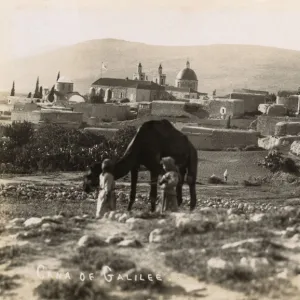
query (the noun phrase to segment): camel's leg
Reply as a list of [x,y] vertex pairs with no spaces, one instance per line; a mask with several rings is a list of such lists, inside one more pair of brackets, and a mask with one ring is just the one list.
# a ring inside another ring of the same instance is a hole
[[177,194],[177,202],[179,207],[181,205],[183,200],[182,199],[182,189],[184,181],[185,173],[186,173],[185,170],[180,170],[180,179],[177,186],[176,190]]
[[138,169],[132,169],[131,172],[131,187],[130,198],[128,206],[128,211],[131,211],[133,205],[135,201],[136,195],[136,189],[138,177]]
[[195,209],[197,200],[196,195],[196,181],[194,176],[187,176],[187,182],[189,186],[190,192],[190,209],[191,211]]
[[151,183],[150,196],[151,208],[151,212],[155,212],[156,207],[157,195],[157,188],[158,174],[151,172]]

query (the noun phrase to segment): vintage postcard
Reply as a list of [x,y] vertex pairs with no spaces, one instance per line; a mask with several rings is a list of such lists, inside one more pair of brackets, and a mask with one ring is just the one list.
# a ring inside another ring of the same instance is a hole
[[1,3],[0,17],[0,298],[16,300],[92,300],[109,299],[120,300],[205,299],[210,300],[299,299],[300,289],[300,42],[298,35],[300,2],[291,0],[188,0],[184,1],[170,0],[12,0]]

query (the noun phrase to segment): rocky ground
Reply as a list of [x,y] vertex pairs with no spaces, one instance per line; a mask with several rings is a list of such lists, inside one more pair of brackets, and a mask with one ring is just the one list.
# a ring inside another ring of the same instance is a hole
[[132,215],[124,213],[127,205],[129,186],[125,183],[118,183],[118,212],[107,214],[103,220],[94,220],[95,200],[93,196],[84,194],[75,180],[67,185],[53,185],[3,182],[0,193],[1,205],[0,279],[1,296],[7,299],[197,299],[201,297],[207,299],[298,299],[300,284],[300,207],[299,188],[294,185],[278,186],[267,184],[248,188],[240,184],[230,185],[198,185],[199,205],[193,214],[188,213],[188,190],[184,188],[184,206],[180,212],[161,215],[157,213],[149,214],[147,199],[148,186],[141,183]]
[[[214,153],[209,156],[201,156],[199,178],[201,184],[197,185],[198,205],[194,213],[188,213],[188,189],[184,186],[184,203],[179,213],[150,214],[147,196],[149,190],[147,174],[141,174],[137,197],[131,214],[126,213],[129,189],[128,178],[117,184],[118,203],[117,212],[106,214],[102,220],[95,220],[95,195],[87,195],[81,191],[82,174],[66,173],[31,176],[4,176],[0,181],[0,299],[33,299],[195,299],[222,300],[285,299],[294,300],[299,299],[300,281],[300,189],[297,183],[285,184],[287,176],[278,173],[273,181],[268,180],[269,173],[255,165],[256,154],[248,154],[248,166],[244,163],[245,153]],[[226,185],[208,184],[206,176],[211,175],[212,169],[218,177],[226,166],[229,171],[230,179]],[[264,178],[255,178],[258,174],[262,174]]]

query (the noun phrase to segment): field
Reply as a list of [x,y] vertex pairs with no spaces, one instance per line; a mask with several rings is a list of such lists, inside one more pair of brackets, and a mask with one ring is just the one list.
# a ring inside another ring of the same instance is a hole
[[[299,299],[300,279],[300,189],[297,184],[290,184],[271,179],[271,173],[256,164],[267,154],[263,151],[257,152],[199,152],[198,184],[197,188],[198,204],[195,213],[188,213],[188,187],[184,185],[184,203],[179,213],[161,214],[148,214],[149,205],[146,198],[149,191],[148,174],[141,172],[136,201],[131,214],[125,215],[129,191],[129,176],[117,183],[118,204],[117,213],[111,214],[100,220],[95,220],[95,196],[84,194],[81,190],[82,173],[39,174],[35,176],[2,176],[0,198],[1,239],[0,244],[0,296],[6,299],[204,299],[212,300]],[[229,174],[229,181],[223,185],[208,184],[207,178],[213,174],[221,177],[226,168]],[[259,178],[260,186],[244,186],[243,181]],[[111,267],[115,279],[108,283],[105,265]],[[154,280],[141,280],[140,273],[144,279],[151,273]],[[42,265],[46,268],[37,274],[38,265]],[[132,282],[125,277],[133,278],[138,275]],[[95,277],[90,281],[89,274]]]

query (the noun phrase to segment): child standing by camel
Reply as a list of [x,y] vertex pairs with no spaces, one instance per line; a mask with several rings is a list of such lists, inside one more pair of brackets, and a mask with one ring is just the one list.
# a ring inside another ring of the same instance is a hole
[[171,157],[166,157],[162,159],[162,164],[165,171],[166,172],[162,177],[159,183],[162,187],[162,203],[161,212],[163,212],[169,210],[175,212],[178,210],[178,206],[176,188],[179,181],[179,172],[177,167],[176,167],[174,159]]
[[100,175],[99,179],[99,183],[100,189],[98,197],[96,214],[96,218],[99,218],[103,216],[105,212],[116,210],[116,205],[115,184],[114,177],[112,173],[113,169],[113,165],[111,160],[109,159],[105,159],[102,164],[102,172]]

